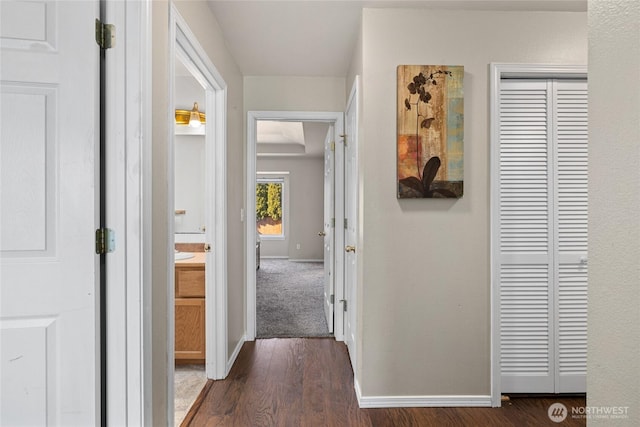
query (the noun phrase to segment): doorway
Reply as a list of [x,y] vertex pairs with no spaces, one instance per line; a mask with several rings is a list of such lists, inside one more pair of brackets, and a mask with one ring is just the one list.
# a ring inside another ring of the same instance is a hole
[[333,329],[333,316],[325,316],[325,283],[334,275],[331,261],[325,262],[325,242],[332,238],[333,230],[324,231],[325,218],[333,216],[332,203],[326,203],[326,192],[333,198],[333,187],[326,184],[327,178],[333,175],[333,168],[325,158],[326,147],[334,139],[331,123],[323,122],[258,120],[257,125],[257,172],[255,176],[257,245],[260,249],[256,253],[256,338],[309,337],[328,337]]
[[[174,204],[175,208],[174,227],[175,266],[174,331],[175,361],[174,384],[174,413],[175,425],[179,425],[206,383],[205,361],[206,353],[206,322],[205,273],[213,267],[207,264],[205,249],[206,239],[205,192],[206,174],[206,136],[205,132],[206,112],[203,108],[206,104],[206,91],[182,61],[180,55],[176,55],[175,61],[174,104],[176,116],[174,147]],[[193,111],[197,111],[197,120],[190,120]]]
[[[168,319],[168,377],[174,378],[176,360],[197,360],[208,379],[219,379],[227,376],[226,272],[226,84],[177,10],[172,6],[170,17],[171,39],[169,57],[171,62],[170,73],[169,103],[172,107],[168,115],[170,120],[176,123],[170,135],[169,176],[174,178],[169,182],[168,211],[174,213],[175,220],[169,223],[170,244],[166,251],[169,259]],[[168,390],[168,402],[175,402],[174,384],[170,380]],[[174,405],[169,405],[169,419],[174,419]],[[176,254],[176,243],[181,247]]]
[[[329,149],[340,146],[335,142],[341,143],[341,131],[343,127],[343,113],[307,112],[280,112],[264,111],[262,112],[248,112],[247,140],[248,142],[247,157],[247,212],[246,216],[247,232],[246,252],[247,256],[247,340],[255,340],[257,331],[256,300],[256,283],[259,256],[257,249],[258,243],[262,253],[262,240],[258,241],[258,234],[256,224],[257,218],[256,209],[256,189],[258,166],[258,122],[308,123],[312,125],[322,125],[331,129],[329,139],[325,138],[319,153],[320,159],[324,154],[325,146],[328,140]],[[334,316],[333,303],[343,298],[341,263],[328,264],[330,280],[327,285],[331,291],[323,293],[329,301],[331,315],[327,323],[331,322],[334,326],[334,335],[337,340],[342,340],[342,316]],[[342,188],[343,178],[342,158],[341,149],[335,148],[335,181],[336,189]],[[336,201],[335,205],[334,224],[340,224],[344,217],[344,207],[341,195],[335,194],[332,199]],[[336,228],[332,227],[329,234],[336,247],[341,247],[343,242],[343,233],[335,232]],[[294,252],[301,251],[305,248],[301,242],[294,240],[285,245]],[[325,237],[324,217],[314,234],[313,238]],[[324,253],[320,253],[318,261],[324,262]],[[321,192],[318,196],[320,203],[324,199]],[[319,247],[324,248],[324,240]],[[286,257],[290,257],[288,251]]]

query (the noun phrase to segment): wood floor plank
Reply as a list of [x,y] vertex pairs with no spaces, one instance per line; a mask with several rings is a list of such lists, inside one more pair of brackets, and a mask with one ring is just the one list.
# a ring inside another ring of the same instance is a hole
[[[391,427],[502,426],[559,426],[548,418],[547,411],[551,403],[563,402],[571,415],[572,407],[582,407],[586,405],[585,397],[512,398],[500,408],[389,408],[359,409],[354,389],[353,374],[345,345],[330,338],[312,338],[308,339],[268,339],[245,343],[229,375],[225,380],[213,381],[207,392],[202,394],[202,403],[188,425],[195,426],[269,427],[274,426],[297,427]],[[583,427],[587,421],[569,416],[561,425],[569,427]]]
[[184,418],[179,427],[188,427],[198,411],[210,389],[213,384],[213,380],[208,379],[204,387],[199,394]]
[[305,341],[303,373],[303,386],[302,393],[304,420],[307,425],[323,425],[327,416],[328,408],[326,399],[328,392],[326,384],[326,373],[317,374],[318,367],[322,362],[318,349],[315,344],[317,340],[312,341]]
[[271,340],[257,340],[250,348],[250,363],[244,365],[238,373],[237,380],[243,379],[244,393],[237,399],[237,411],[227,414],[225,421],[219,425],[241,426],[246,425],[265,426],[274,425],[275,421],[272,414],[269,388],[271,381],[269,380],[271,373],[270,367],[276,350],[275,341]]

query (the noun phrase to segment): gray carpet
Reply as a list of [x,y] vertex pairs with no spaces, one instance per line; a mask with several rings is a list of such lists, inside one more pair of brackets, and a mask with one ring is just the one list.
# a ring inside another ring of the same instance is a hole
[[257,338],[298,337],[321,337],[330,336],[324,313],[324,270],[323,263],[313,263],[307,262],[301,263],[280,259],[261,259],[257,275],[256,292]]

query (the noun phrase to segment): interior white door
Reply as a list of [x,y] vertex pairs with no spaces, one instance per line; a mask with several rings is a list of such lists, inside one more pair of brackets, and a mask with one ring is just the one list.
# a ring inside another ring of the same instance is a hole
[[98,258],[95,254],[94,232],[97,227],[97,182],[96,171],[99,137],[99,49],[95,41],[95,20],[99,15],[97,1],[67,2],[41,1],[1,1],[0,52],[1,57],[0,82],[1,122],[0,171],[0,293],[0,425],[98,425],[100,419],[99,388]]
[[323,235],[324,255],[324,308],[326,320],[328,325],[329,333],[334,333],[334,279],[335,257],[334,240],[335,228],[333,223],[335,216],[335,200],[334,196],[335,192],[335,181],[334,166],[335,162],[334,151],[334,126],[330,125],[324,144],[324,222],[322,234]]
[[516,393],[586,392],[587,230],[587,101],[586,81],[531,80],[525,81],[510,80],[501,82],[500,104],[499,201],[498,223],[500,299],[501,369],[501,391]]
[[344,339],[350,355],[352,366],[355,366],[356,356],[355,340],[356,328],[356,308],[357,300],[356,296],[358,251],[357,244],[358,215],[357,150],[358,137],[357,132],[357,79],[354,85],[355,91],[352,91],[345,114],[345,187],[344,191],[345,203],[345,231],[344,266],[345,270],[344,277],[344,299],[343,303],[344,323]]

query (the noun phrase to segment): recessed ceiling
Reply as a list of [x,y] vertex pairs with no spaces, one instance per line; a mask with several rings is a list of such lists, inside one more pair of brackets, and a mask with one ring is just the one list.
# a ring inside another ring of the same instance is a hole
[[356,42],[361,20],[361,12],[363,7],[382,8],[419,8],[453,10],[538,11],[587,11],[587,0],[466,0],[378,1],[362,0],[340,1],[274,1],[208,0],[222,30],[227,46],[243,74],[247,76],[312,76],[343,77],[347,74]]

